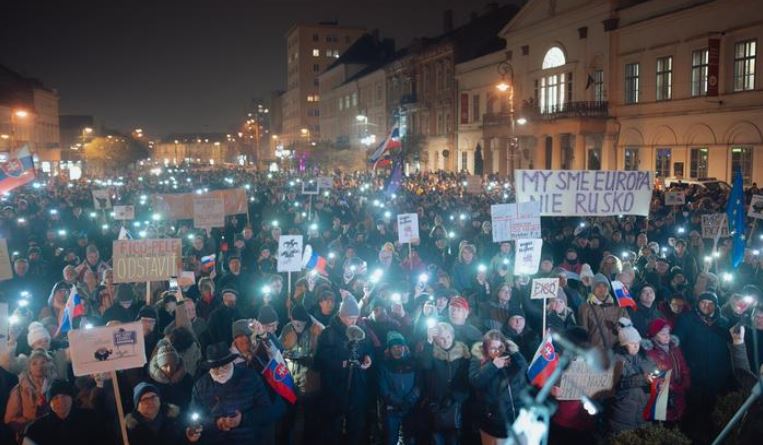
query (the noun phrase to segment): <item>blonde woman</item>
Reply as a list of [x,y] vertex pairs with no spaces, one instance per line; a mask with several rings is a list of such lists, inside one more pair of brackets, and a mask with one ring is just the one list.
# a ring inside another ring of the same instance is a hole
[[49,408],[45,400],[45,395],[50,382],[55,378],[55,373],[50,356],[43,349],[35,349],[30,356],[26,368],[19,376],[19,382],[10,392],[7,403],[4,421],[17,435],[22,434],[28,424],[47,413]]

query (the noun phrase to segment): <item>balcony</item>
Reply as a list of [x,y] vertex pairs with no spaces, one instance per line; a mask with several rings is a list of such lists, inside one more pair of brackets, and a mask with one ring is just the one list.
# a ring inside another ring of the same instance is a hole
[[496,113],[487,113],[483,114],[482,121],[483,127],[489,127],[507,125],[511,125],[511,116],[509,112],[500,112]]
[[608,118],[608,102],[604,101],[583,101],[581,102],[569,102],[552,107],[541,112],[537,104],[526,104],[522,109],[521,114],[530,120],[544,120],[594,118]]
[[400,101],[400,105],[413,104],[417,103],[417,96],[414,92],[414,94],[408,94],[401,96]]

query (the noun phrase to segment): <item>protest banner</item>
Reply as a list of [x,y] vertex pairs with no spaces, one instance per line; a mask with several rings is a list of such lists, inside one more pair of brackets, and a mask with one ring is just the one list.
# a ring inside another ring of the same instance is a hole
[[491,206],[491,212],[492,232],[493,242],[500,242],[510,240],[533,238],[541,238],[540,203],[533,201],[529,202],[521,203],[499,204]]
[[419,239],[419,233],[418,214],[414,213],[409,213],[407,214],[401,214],[397,215],[398,231],[398,239],[400,244],[409,243]]
[[248,200],[245,189],[241,188],[231,189],[211,191],[202,195],[192,193],[170,194],[156,194],[152,195],[152,205],[154,212],[161,214],[166,219],[194,219],[193,199],[197,196],[202,196],[216,198],[222,198],[224,205],[224,215],[227,216],[241,214],[247,214],[248,208]]
[[317,179],[318,187],[321,189],[332,189],[334,184],[333,178],[330,176],[319,176]]
[[478,194],[482,192],[482,177],[478,175],[468,175],[466,179],[466,194]]
[[666,191],[664,201],[666,206],[680,206],[685,204],[686,195],[684,191]]
[[8,344],[10,324],[9,321],[8,303],[0,303],[0,354],[6,353]]
[[106,189],[102,189],[100,190],[92,190],[92,194],[94,205],[94,210],[103,210],[112,208],[110,192]]
[[74,329],[68,333],[72,366],[75,376],[82,376],[113,371],[142,367],[147,362],[144,347],[143,329],[141,321],[124,324],[120,324],[108,327],[100,327],[88,329]]
[[113,206],[114,216],[114,220],[133,220],[135,217],[134,205],[127,205],[125,206]]
[[126,240],[113,241],[113,275],[115,283],[126,283],[160,281],[167,280],[173,276],[177,276],[181,259],[181,240],[176,238],[166,239]]
[[536,278],[532,280],[531,295],[531,299],[539,299],[556,298],[559,287],[559,278]]
[[753,195],[751,201],[748,212],[748,217],[756,219],[763,219],[763,195]]
[[318,181],[314,180],[310,180],[306,181],[302,181],[302,186],[301,193],[304,195],[317,195],[319,192],[319,186]]
[[277,267],[277,272],[298,272],[302,270],[303,235],[281,235],[279,238],[278,248]]
[[538,201],[541,205],[540,216],[600,216],[633,215],[648,216],[654,183],[652,171],[599,171],[577,170],[515,170],[516,202]]
[[543,239],[521,239],[516,240],[515,257],[515,262],[514,275],[532,275],[537,273],[541,257],[541,252],[543,243]]
[[0,281],[8,280],[13,278],[13,273],[10,261],[9,253],[6,239],[0,238]]
[[193,209],[194,213],[193,218],[195,228],[203,228],[208,229],[225,226],[225,217],[224,202],[222,198],[218,197],[210,197],[203,195],[193,196]]
[[591,370],[584,359],[578,358],[572,362],[568,368],[562,375],[560,383],[560,389],[556,400],[579,400],[584,396],[592,397],[599,393],[611,391],[614,379],[614,367],[602,372],[595,372]]
[[727,220],[727,215],[724,213],[718,213],[714,214],[710,214],[702,215],[702,238],[709,239],[729,237],[729,232]]

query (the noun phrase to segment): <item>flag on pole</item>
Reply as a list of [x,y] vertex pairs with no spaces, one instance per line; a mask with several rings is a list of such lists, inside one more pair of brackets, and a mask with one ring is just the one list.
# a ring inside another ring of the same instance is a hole
[[745,236],[746,228],[745,199],[741,172],[737,169],[734,173],[734,178],[731,191],[728,198],[726,211],[729,228],[729,232],[732,238],[732,242],[731,261],[733,268],[737,268],[741,263],[744,258],[744,252],[746,244]]
[[392,170],[389,176],[385,185],[385,195],[389,198],[393,194],[397,193],[398,189],[399,189],[402,182],[403,174],[403,159],[402,152],[395,157],[393,164]]
[[72,288],[69,293],[69,295],[57,329],[56,336],[66,333],[72,329],[74,320],[85,315],[85,309],[84,302],[76,288]]
[[303,268],[310,270],[315,270],[325,277],[329,274],[326,271],[327,264],[327,260],[316,252],[315,252],[310,244],[307,244],[304,249],[303,258]]
[[214,255],[209,255],[201,257],[200,261],[202,270],[206,272],[211,271],[215,266],[215,255],[213,254]]
[[29,150],[28,145],[24,145],[16,151],[11,153],[10,157],[7,162],[0,163],[0,194],[7,193],[14,189],[35,180],[35,175],[33,159],[32,155]]
[[118,236],[118,240],[132,240],[133,238],[132,236],[127,229],[123,226],[120,229],[119,235]]
[[629,307],[637,311],[637,305],[635,301],[626,286],[622,282],[614,279],[611,283],[615,298],[617,302],[619,307]]
[[558,356],[555,350],[550,334],[540,345],[533,358],[528,368],[527,372],[529,381],[534,385],[541,388],[557,367],[558,361]]
[[270,338],[259,342],[254,355],[261,369],[261,373],[267,382],[274,391],[293,405],[296,401],[296,392],[293,378],[281,353]]
[[671,375],[671,370],[667,370],[664,378],[657,377],[650,385],[650,396],[643,412],[643,418],[646,420],[663,421],[667,420],[667,411],[669,396],[669,391]]
[[386,153],[393,149],[401,147],[400,136],[399,120],[396,119],[387,137],[381,142],[370,156],[369,159],[369,163],[376,164],[379,160],[383,158]]

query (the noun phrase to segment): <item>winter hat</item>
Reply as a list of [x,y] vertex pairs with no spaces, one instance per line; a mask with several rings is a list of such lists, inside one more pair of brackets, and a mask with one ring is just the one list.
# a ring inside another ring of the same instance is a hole
[[273,307],[269,305],[264,305],[259,309],[257,319],[261,324],[269,324],[278,321],[279,319],[277,314]]
[[619,343],[622,347],[630,343],[640,343],[641,337],[637,330],[633,326],[631,320],[625,317],[621,317],[618,321],[620,328],[618,331],[618,337]]
[[597,273],[593,278],[593,283],[592,287],[594,288],[600,284],[606,285],[608,290],[610,287],[610,283],[606,276],[605,275],[601,273]]
[[175,349],[169,341],[165,339],[163,339],[158,342],[156,351],[155,356],[156,364],[160,367],[164,366],[168,364],[175,366],[180,362],[180,357]]
[[676,276],[680,275],[685,277],[685,275],[682,268],[678,266],[675,266],[670,269],[670,273],[669,278],[672,281]]
[[360,316],[360,309],[356,300],[352,295],[345,295],[342,299],[339,310],[339,316]]
[[567,296],[564,290],[560,287],[558,287],[556,295],[556,299],[559,300],[563,301],[567,306],[568,302]]
[[133,402],[135,407],[137,407],[141,398],[144,395],[148,393],[153,393],[159,396],[160,392],[158,388],[152,384],[145,382],[141,382],[137,385],[136,385],[133,391]]
[[75,397],[75,389],[72,384],[65,380],[61,379],[57,379],[52,382],[48,388],[45,396],[47,401],[50,402],[55,396],[60,395],[67,395],[73,398]]
[[587,277],[593,278],[594,276],[593,272],[590,265],[586,263],[585,263],[581,266],[580,275],[581,279]]
[[468,301],[464,298],[460,296],[455,296],[450,299],[449,305],[452,307],[459,307],[465,310],[469,311],[470,309]]
[[30,346],[34,345],[38,341],[46,339],[50,342],[51,337],[49,332],[41,322],[34,321],[29,324],[28,329],[27,341]]
[[156,310],[153,306],[143,306],[139,311],[136,320],[140,320],[144,318],[156,320],[158,318],[158,314]]
[[661,331],[665,328],[670,328],[670,326],[666,320],[662,318],[658,318],[649,323],[647,334],[650,338],[654,337]]
[[387,348],[397,345],[404,346],[406,345],[406,341],[402,334],[396,331],[389,331],[387,334],[386,344]]
[[706,300],[713,302],[717,307],[718,305],[718,299],[717,295],[713,292],[705,291],[707,292],[702,292],[697,298],[697,304],[701,301]]
[[303,304],[299,303],[292,308],[291,313],[291,319],[295,321],[307,322],[310,321],[310,317],[306,309]]
[[513,317],[521,317],[526,319],[526,315],[522,309],[517,307],[514,307],[509,310],[507,319],[509,320]]
[[134,293],[132,289],[131,285],[125,284],[121,284],[117,286],[116,296],[118,301],[120,302],[133,301],[134,297]]
[[250,321],[246,319],[239,319],[241,320],[234,321],[232,325],[232,335],[234,339],[240,336],[244,336],[248,337],[251,336],[252,332],[251,328],[249,326]]

